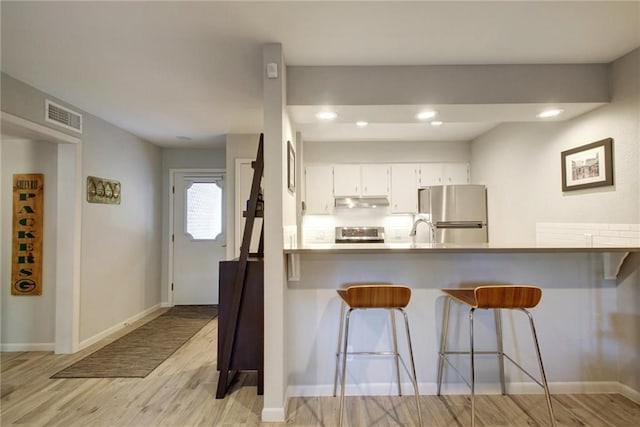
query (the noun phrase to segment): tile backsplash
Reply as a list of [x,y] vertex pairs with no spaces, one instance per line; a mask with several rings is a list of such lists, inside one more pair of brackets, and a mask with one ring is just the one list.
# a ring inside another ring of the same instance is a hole
[[597,223],[536,223],[536,243],[543,245],[599,246],[640,246],[640,224],[619,224]]
[[[413,215],[392,215],[385,209],[350,209],[341,211],[334,215],[305,215],[303,218],[303,243],[334,243],[335,235],[335,227],[346,226],[382,226],[385,230],[385,241],[389,243],[404,243],[410,241],[409,233],[413,223]],[[429,238],[425,227],[418,228],[418,238]]]

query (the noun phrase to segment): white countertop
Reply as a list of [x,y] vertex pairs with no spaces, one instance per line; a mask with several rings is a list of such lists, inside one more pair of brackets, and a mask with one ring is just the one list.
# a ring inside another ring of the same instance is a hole
[[540,253],[551,252],[593,252],[597,253],[610,252],[640,252],[640,247],[602,246],[598,247],[588,246],[557,246],[529,244],[495,244],[487,243],[465,244],[413,243],[361,243],[351,244],[320,243],[316,244],[307,244],[297,248],[289,248],[284,250],[284,254],[325,253],[404,253],[408,252],[415,253],[519,253],[536,252]]

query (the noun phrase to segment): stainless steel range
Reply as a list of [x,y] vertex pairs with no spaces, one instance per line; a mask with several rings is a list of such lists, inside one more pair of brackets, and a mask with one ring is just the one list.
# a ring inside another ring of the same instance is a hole
[[335,243],[384,243],[384,227],[335,227]]

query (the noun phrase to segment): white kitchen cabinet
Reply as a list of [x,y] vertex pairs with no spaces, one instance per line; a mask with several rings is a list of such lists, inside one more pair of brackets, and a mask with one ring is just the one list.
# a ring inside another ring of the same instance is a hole
[[445,185],[470,184],[470,173],[469,164],[465,163],[443,163],[443,182]]
[[395,164],[391,166],[391,213],[418,213],[418,196],[417,165],[411,164]]
[[361,193],[361,174],[360,165],[350,164],[338,164],[333,166],[334,175],[333,176],[333,194],[337,197],[342,197],[359,196]]
[[333,192],[333,167],[330,165],[310,165],[305,167],[305,196],[306,214],[332,214],[334,203]]
[[418,179],[419,187],[423,187],[435,185],[443,185],[442,177],[443,177],[443,163],[427,163],[425,164],[420,164],[418,167]]
[[389,166],[380,164],[369,164],[365,165],[349,164],[342,164],[340,165],[334,165],[334,174],[333,178],[334,188],[334,197],[389,196]]
[[419,187],[423,187],[435,185],[449,185],[470,184],[469,163],[425,163],[418,166],[418,179]]
[[390,173],[388,165],[378,164],[372,164],[370,165],[361,165],[361,185],[362,187],[361,196],[389,196],[389,177]]

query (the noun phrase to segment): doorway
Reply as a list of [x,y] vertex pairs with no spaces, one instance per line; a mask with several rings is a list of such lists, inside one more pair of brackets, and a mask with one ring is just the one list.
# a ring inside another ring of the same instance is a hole
[[50,211],[55,219],[55,291],[54,338],[53,343],[21,343],[4,349],[11,351],[47,351],[54,350],[56,354],[73,353],[79,349],[80,295],[80,244],[82,193],[82,146],[81,139],[1,111],[0,113],[3,137],[9,137],[37,141],[44,141],[57,144],[56,187],[55,209]]
[[219,262],[225,259],[226,253],[225,208],[225,174],[223,170],[173,170],[172,175],[173,214],[172,229],[172,256],[171,305],[189,305],[218,304],[218,274]]

